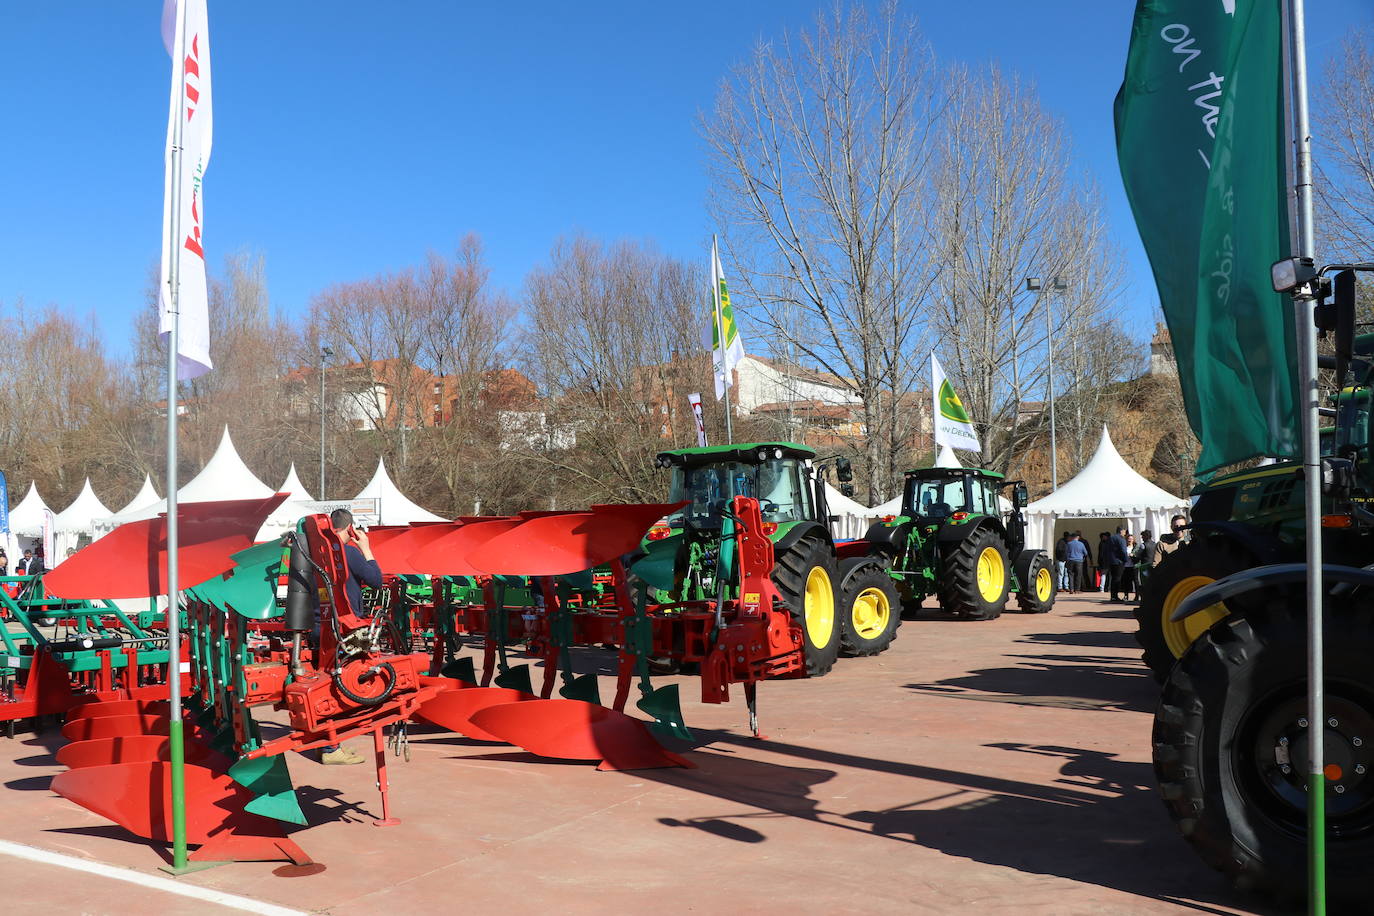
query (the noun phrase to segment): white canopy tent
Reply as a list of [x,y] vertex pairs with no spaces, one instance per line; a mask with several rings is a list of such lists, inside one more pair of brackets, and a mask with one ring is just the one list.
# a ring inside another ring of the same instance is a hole
[[54,522],[55,532],[55,556],[49,559],[49,566],[56,566],[65,558],[69,549],[75,550],[91,542],[97,535],[94,527],[96,523],[111,516],[111,512],[94,493],[88,476],[81,491],[72,504],[56,515]]
[[369,523],[388,525],[403,525],[415,522],[438,521],[447,520],[422,508],[407,498],[396,486],[387,473],[383,459],[379,459],[377,469],[372,478],[354,500],[376,500],[376,518]]
[[114,515],[124,515],[132,512],[146,505],[158,502],[161,498],[157,493],[152,483],[150,475],[145,474],[145,481],[136,495]]
[[[214,454],[199,474],[179,489],[177,495],[179,504],[230,499],[266,498],[276,492],[263,483],[249,470],[237,453],[226,425],[221,441]],[[127,522],[153,518],[166,512],[168,502],[163,498],[110,517],[99,523],[98,527],[111,529]]]
[[838,516],[837,520],[832,526],[833,536],[843,539],[862,538],[871,522],[872,510],[843,494],[828,482],[824,484],[828,511],[831,516]]
[[38,493],[35,482],[31,481],[30,487],[24,498],[9,512],[10,533],[7,538],[6,551],[10,559],[11,572],[25,548],[33,548],[41,541],[45,516],[51,515],[51,511]]
[[[1157,534],[1167,530],[1170,516],[1187,511],[1189,501],[1173,495],[1155,485],[1136,472],[1117,452],[1104,424],[1102,437],[1094,456],[1075,477],[1050,494],[1030,504],[1025,511],[1027,523],[1027,546],[1053,551],[1058,526],[1076,527],[1072,520],[1096,519],[1107,524],[1097,526],[1097,530],[1108,530],[1113,522],[1124,524],[1133,534],[1148,528]],[[1083,533],[1090,546],[1096,543],[1095,531]]]
[[306,489],[300,479],[292,462],[285,480],[275,492],[288,494],[288,498],[276,509],[270,515],[258,533],[257,540],[264,541],[276,537],[290,529],[303,516],[319,511],[317,504],[306,505],[315,501]]

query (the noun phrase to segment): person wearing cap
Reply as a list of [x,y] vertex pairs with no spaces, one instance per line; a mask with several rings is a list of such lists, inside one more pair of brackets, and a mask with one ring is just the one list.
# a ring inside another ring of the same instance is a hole
[[1171,522],[1171,531],[1162,535],[1156,540],[1150,564],[1151,567],[1157,567],[1167,555],[1174,552],[1183,544],[1187,543],[1186,529],[1188,524],[1187,519],[1183,514],[1173,515]]

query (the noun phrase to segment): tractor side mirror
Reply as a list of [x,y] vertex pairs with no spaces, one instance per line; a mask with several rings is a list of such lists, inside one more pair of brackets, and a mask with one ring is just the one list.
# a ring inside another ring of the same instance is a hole
[[852,481],[853,477],[852,466],[850,460],[844,457],[838,457],[836,460],[836,469],[837,479],[841,482],[846,483]]
[[1338,390],[1343,386],[1344,379],[1354,355],[1355,322],[1357,306],[1357,292],[1355,271],[1351,270],[1344,270],[1336,274],[1333,281],[1333,293],[1334,325],[1333,329],[1336,369],[1336,386]]
[[855,493],[855,488],[853,484],[848,482],[845,482],[840,485],[839,490],[844,497],[853,498]]
[[1017,483],[1013,489],[1014,504],[1018,509],[1024,507],[1028,502],[1028,491],[1025,483]]
[[1321,461],[1321,487],[1324,495],[1337,499],[1346,498],[1354,488],[1354,466],[1352,461],[1342,458],[1324,457]]

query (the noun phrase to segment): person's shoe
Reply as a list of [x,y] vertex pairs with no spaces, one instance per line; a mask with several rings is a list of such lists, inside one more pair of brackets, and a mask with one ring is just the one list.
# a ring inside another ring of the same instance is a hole
[[328,765],[354,765],[364,763],[364,758],[348,747],[342,745],[332,750],[323,752],[320,757],[321,764]]

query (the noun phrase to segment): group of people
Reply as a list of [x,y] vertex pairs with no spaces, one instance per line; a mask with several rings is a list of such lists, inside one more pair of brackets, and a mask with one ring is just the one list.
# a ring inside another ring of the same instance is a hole
[[[45,571],[42,549],[40,545],[36,556],[33,549],[24,549],[22,558],[15,563],[14,575],[35,575]],[[9,559],[4,549],[0,547],[0,576],[9,575]]]
[[[1069,593],[1088,591],[1110,592],[1110,601],[1116,604],[1138,599],[1151,570],[1186,540],[1187,518],[1176,514],[1171,520],[1170,531],[1155,539],[1150,529],[1142,531],[1139,539],[1124,526],[1118,527],[1115,534],[1101,533],[1095,552],[1083,538],[1081,532],[1065,532],[1055,546],[1055,558],[1059,591]],[[1097,574],[1096,582],[1090,577],[1095,566]]]

